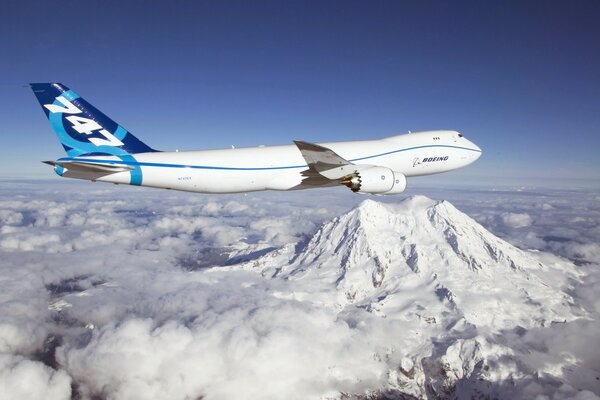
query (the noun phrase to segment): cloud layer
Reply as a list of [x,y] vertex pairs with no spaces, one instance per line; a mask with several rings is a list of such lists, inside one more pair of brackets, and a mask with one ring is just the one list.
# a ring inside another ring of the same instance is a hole
[[[67,399],[73,388],[80,396],[121,399],[138,398],[311,398],[386,389],[390,380],[407,379],[390,375],[390,365],[400,372],[417,362],[411,349],[396,345],[405,325],[400,321],[384,320],[361,308],[342,309],[288,294],[298,290],[291,281],[267,279],[257,273],[231,268],[208,268],[238,260],[248,260],[305,240],[323,223],[365,200],[342,189],[293,193],[263,193],[227,196],[207,196],[125,187],[95,186],[78,183],[38,184],[0,183],[0,398]],[[578,360],[578,376],[565,376],[561,387],[555,381],[521,376],[516,387],[524,393],[559,398],[579,395],[577,389],[597,390],[588,383],[596,378],[600,357],[583,346],[599,334],[598,273],[600,207],[593,192],[582,192],[574,203],[572,193],[550,192],[463,193],[431,191],[431,197],[448,198],[494,233],[521,247],[550,251],[580,263],[583,278],[573,295],[586,319],[556,327],[505,334],[511,348],[543,346],[526,361],[533,372],[568,354]],[[493,344],[468,342],[446,353],[446,362],[456,362],[452,355]],[[22,387],[14,383],[26,381],[38,383]],[[382,198],[390,203],[401,198]]]

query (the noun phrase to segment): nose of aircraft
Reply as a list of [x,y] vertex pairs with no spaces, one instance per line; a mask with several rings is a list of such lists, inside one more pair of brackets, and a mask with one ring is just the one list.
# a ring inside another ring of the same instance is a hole
[[472,157],[473,157],[472,161],[474,161],[478,159],[481,156],[482,152],[481,148],[474,143],[470,141],[469,140],[470,147],[474,150],[476,150],[472,152]]

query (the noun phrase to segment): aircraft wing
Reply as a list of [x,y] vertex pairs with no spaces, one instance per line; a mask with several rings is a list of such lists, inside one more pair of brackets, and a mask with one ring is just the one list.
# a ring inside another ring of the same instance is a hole
[[42,161],[45,163],[54,166],[60,166],[68,170],[74,171],[96,173],[106,173],[108,174],[120,172],[129,171],[133,169],[133,167],[123,164],[111,164],[95,162],[89,162],[85,161],[81,162],[77,161]]
[[353,164],[339,155],[329,148],[316,144],[303,141],[294,141],[308,165],[310,170],[315,171],[320,175],[330,180],[338,180],[348,176],[354,173]]

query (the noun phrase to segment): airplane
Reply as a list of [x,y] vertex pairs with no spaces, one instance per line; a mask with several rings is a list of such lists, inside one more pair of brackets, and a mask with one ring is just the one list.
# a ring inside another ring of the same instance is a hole
[[344,185],[356,193],[365,194],[388,195],[401,193],[406,189],[407,177],[430,175],[454,170],[471,164],[481,156],[482,150],[458,132],[447,130],[427,131],[402,134],[375,140],[335,142],[317,144],[296,140],[293,145],[285,145],[193,151],[159,151],[148,146],[67,87],[59,83],[31,83],[30,85],[68,156],[44,163],[51,165],[59,176],[86,180],[203,193],[236,193],[267,190],[293,190]]

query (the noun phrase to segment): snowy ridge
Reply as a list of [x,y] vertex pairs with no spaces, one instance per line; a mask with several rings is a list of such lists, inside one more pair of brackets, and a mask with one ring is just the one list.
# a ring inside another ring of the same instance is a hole
[[[305,243],[276,250],[257,259],[237,266],[261,272],[265,276],[288,281],[294,292],[277,294],[336,308],[344,315],[352,315],[355,308],[364,310],[375,317],[398,320],[398,339],[393,354],[386,357],[397,357],[398,368],[389,371],[390,386],[417,397],[447,398],[462,393],[495,393],[492,382],[503,381],[513,385],[521,374],[518,359],[513,350],[502,343],[502,334],[551,325],[575,319],[581,314],[568,293],[568,279],[578,279],[574,265],[554,256],[521,250],[492,234],[471,218],[446,201],[436,201],[416,195],[397,204],[385,204],[368,199],[357,207],[325,224]],[[506,387],[498,390],[506,396]]]

